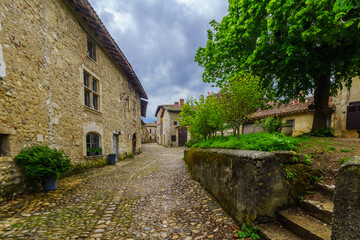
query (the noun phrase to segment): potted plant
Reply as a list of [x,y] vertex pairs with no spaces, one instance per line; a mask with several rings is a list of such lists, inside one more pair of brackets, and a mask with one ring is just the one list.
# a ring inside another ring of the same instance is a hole
[[96,154],[94,155],[102,155],[102,148],[100,147],[101,148],[96,148],[96,153],[95,151]]
[[41,146],[37,145],[26,149],[24,149],[15,157],[15,161],[18,166],[23,170],[25,174],[32,178],[42,182],[43,187],[45,191],[56,190],[57,188],[57,180],[58,176],[66,172],[71,166],[69,158],[60,151],[56,149],[51,149],[47,146]]
[[87,150],[87,156],[94,156],[95,154],[95,149],[94,148],[90,148],[88,149]]

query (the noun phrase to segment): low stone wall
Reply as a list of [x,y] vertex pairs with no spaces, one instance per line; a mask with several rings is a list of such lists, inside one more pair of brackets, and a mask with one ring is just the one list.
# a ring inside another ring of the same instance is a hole
[[[238,150],[212,149],[190,149],[185,151],[185,160],[190,169],[192,176],[202,184],[218,201],[229,214],[240,223],[245,222],[257,223],[271,221],[276,218],[276,214],[279,210],[295,203],[299,195],[304,193],[311,182],[312,176],[317,174],[311,168],[302,163],[303,158],[291,152],[278,152],[274,153],[254,151]],[[286,171],[292,171],[291,179]]]
[[10,157],[0,157],[0,204],[3,202],[31,191],[37,186],[37,183],[28,179],[23,175],[21,171],[15,164],[14,160]]
[[332,228],[332,240],[347,240],[360,239],[360,170],[360,157],[355,157],[350,160],[342,165],[337,175],[336,179],[336,183],[334,199],[334,210]]

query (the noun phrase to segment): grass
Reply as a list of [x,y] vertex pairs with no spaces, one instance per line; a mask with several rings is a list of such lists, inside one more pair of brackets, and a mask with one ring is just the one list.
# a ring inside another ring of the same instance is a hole
[[351,152],[351,150],[349,149],[340,149],[341,152]]
[[341,165],[346,162],[350,160],[352,158],[350,157],[344,157],[342,158],[341,158],[339,162],[340,164]]
[[262,133],[257,133],[240,135],[240,137],[228,136],[221,138],[221,136],[217,136],[213,138],[195,144],[191,147],[206,148],[214,148],[237,149],[247,150],[266,151],[290,151],[295,150],[300,142],[300,140],[296,138],[292,137],[286,137],[285,135],[276,133],[272,134],[265,132],[260,132]]

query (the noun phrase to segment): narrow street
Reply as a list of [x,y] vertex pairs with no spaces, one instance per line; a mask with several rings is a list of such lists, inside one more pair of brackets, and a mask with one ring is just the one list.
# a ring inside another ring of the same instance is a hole
[[81,174],[61,179],[59,183],[59,190],[47,193],[41,192],[17,199],[0,207],[0,239],[184,239],[188,240],[205,239],[233,239],[235,222],[225,213],[208,193],[195,181],[191,177],[186,168],[183,159],[183,148],[167,148],[153,144],[144,144],[142,153],[134,158],[119,162],[114,166],[108,166]]

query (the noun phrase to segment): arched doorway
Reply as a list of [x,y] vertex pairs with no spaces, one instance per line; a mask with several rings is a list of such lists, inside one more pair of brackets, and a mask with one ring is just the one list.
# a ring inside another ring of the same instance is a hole
[[132,139],[132,154],[135,155],[136,153],[136,133],[134,133]]

